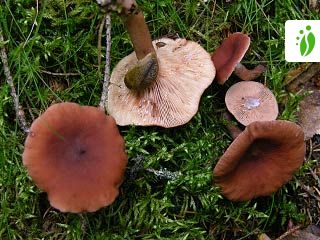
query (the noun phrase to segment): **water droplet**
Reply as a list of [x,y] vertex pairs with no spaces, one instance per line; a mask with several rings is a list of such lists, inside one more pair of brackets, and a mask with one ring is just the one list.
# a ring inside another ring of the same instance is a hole
[[29,133],[30,138],[31,137],[35,137],[35,133],[31,131]]
[[256,108],[260,106],[260,99],[258,98],[253,97],[249,97],[247,98],[246,99],[244,104],[245,108],[247,108],[249,110]]

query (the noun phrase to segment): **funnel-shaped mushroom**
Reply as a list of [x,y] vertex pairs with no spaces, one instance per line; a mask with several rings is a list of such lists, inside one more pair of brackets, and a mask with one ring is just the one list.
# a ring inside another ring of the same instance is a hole
[[236,75],[243,80],[252,80],[256,78],[265,71],[265,67],[261,65],[256,66],[253,70],[249,70],[243,65],[240,62],[244,56],[250,45],[250,38],[245,34],[237,32],[232,34],[226,39],[223,42],[214,52],[212,55],[212,60],[214,63],[217,72],[216,75],[216,79],[219,84],[223,84],[229,78],[233,71],[235,71]]
[[226,105],[228,109],[240,123],[246,126],[251,123],[255,121],[266,121],[275,120],[278,115],[278,105],[275,97],[271,91],[261,83],[250,81],[246,82],[239,82],[231,86],[227,92],[225,98]]
[[163,38],[152,42],[156,50],[159,66],[158,76],[154,84],[142,91],[134,91],[126,87],[124,81],[126,73],[131,67],[136,65],[138,60],[135,53],[130,54],[119,62],[112,72],[108,96],[108,109],[119,125],[127,125],[131,124],[138,125],[154,125],[166,127],[172,127],[184,124],[190,120],[197,111],[200,98],[205,89],[211,84],[215,75],[215,69],[213,65],[209,54],[197,43],[183,39],[175,39]]
[[273,121],[264,121],[251,123],[232,143],[218,162],[214,169],[214,181],[221,187],[223,195],[230,200],[237,201],[249,200],[256,197],[269,195],[277,190],[291,179],[294,172],[302,165],[305,155],[305,151],[304,135],[302,129],[294,123],[288,121],[277,120]]
[[30,175],[38,187],[48,193],[48,197],[51,205],[63,212],[92,212],[97,210],[102,207],[109,205],[114,201],[118,194],[118,187],[122,183],[125,169],[127,162],[127,158],[124,148],[124,141],[119,132],[113,118],[106,115],[96,107],[83,106],[73,103],[59,103],[51,106],[37,119],[33,123],[25,143],[25,149],[23,155],[23,163],[27,168]]

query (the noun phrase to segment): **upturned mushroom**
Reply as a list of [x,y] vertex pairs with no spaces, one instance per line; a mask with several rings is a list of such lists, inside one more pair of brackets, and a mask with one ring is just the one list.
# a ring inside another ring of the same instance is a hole
[[254,69],[250,70],[240,63],[250,45],[250,38],[245,34],[237,32],[232,34],[226,39],[223,42],[214,52],[212,55],[212,60],[214,63],[217,72],[216,75],[216,79],[219,84],[224,84],[226,80],[230,77],[233,71],[241,79],[247,81],[252,80],[260,76],[266,69],[263,65],[257,65]]
[[267,87],[260,83],[251,81],[247,81],[243,82],[239,82],[231,86],[226,93],[225,100],[227,108],[234,117],[242,124],[246,126],[251,123],[255,121],[266,121],[275,120],[278,115],[278,105],[275,97],[271,91]]
[[259,121],[251,123],[233,142],[225,152],[216,165],[213,171],[214,177],[214,183],[220,187],[224,196],[230,200],[235,201],[243,201],[252,199],[261,196],[268,196],[277,190],[291,179],[293,174],[303,164],[306,149],[303,131],[297,124],[288,121],[278,120],[272,121]]
[[26,167],[30,176],[39,188],[47,192],[49,201],[52,206],[63,212],[92,212],[97,210],[102,207],[110,205],[115,199],[119,192],[118,188],[122,182],[127,162],[127,157],[124,147],[124,141],[118,130],[113,118],[104,114],[104,112],[95,107],[83,106],[73,103],[59,103],[51,106],[39,117],[33,123],[25,143],[25,148],[23,154],[23,163]]
[[[211,84],[215,76],[215,69],[210,56],[199,44],[185,39],[176,39],[162,38],[151,42],[149,31],[140,32],[138,43],[144,43],[138,47],[134,47],[135,51],[120,61],[114,69],[111,76],[108,97],[108,108],[110,113],[115,119],[118,125],[130,125],[130,124],[147,126],[154,125],[168,128],[173,127],[187,123],[197,113],[200,98],[205,89]],[[137,38],[132,34],[140,28],[139,24],[146,25],[142,18],[138,21],[132,21],[129,28],[132,29],[131,39]],[[148,48],[144,52],[148,54],[142,59],[139,56],[140,49]]]

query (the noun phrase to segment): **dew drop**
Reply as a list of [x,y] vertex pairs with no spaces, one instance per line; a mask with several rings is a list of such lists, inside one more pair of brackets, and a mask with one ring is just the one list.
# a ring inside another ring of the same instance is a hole
[[253,97],[249,97],[245,99],[244,107],[249,110],[256,108],[260,106],[260,99],[258,98]]

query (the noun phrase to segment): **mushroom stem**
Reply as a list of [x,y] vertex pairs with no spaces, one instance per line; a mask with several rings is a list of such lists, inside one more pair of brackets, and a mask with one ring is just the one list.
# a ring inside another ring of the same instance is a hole
[[245,81],[250,81],[255,79],[259,77],[262,73],[266,71],[266,67],[260,64],[255,67],[255,68],[250,70],[246,68],[243,64],[239,63],[238,63],[235,69],[234,73],[241,79]]
[[147,26],[142,12],[139,8],[135,0],[117,0],[123,7],[122,14],[124,23],[129,34],[135,51],[138,62],[133,68],[129,69],[126,75],[125,80],[125,86],[132,90],[142,91],[147,88],[156,80],[158,73],[159,67],[157,58],[155,50],[152,44],[151,36]]
[[118,11],[120,6],[121,15],[124,23],[128,32],[138,59],[139,61],[145,57],[150,53],[154,53],[155,51],[154,46],[153,48],[151,36],[146,23],[142,12],[137,4],[135,0],[96,0],[99,5],[106,8],[107,11]]
[[224,119],[227,121],[227,125],[226,126],[230,133],[233,139],[236,139],[242,132],[242,130],[232,122],[232,118],[231,114],[230,114],[226,112],[223,115]]
[[129,14],[124,16],[124,22],[131,39],[138,61],[139,60],[143,59],[144,57],[150,53],[155,52],[154,48],[152,44],[152,40],[142,12],[137,8],[133,12]]
[[122,15],[124,23],[129,34],[138,60],[142,59],[150,53],[155,52],[152,42],[151,36],[146,23],[142,12],[137,4],[135,0],[118,0],[118,2],[122,7]]

